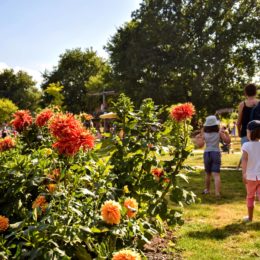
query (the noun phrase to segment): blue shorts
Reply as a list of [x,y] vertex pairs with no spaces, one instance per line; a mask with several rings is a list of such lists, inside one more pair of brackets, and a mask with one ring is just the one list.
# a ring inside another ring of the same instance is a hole
[[221,155],[219,151],[212,151],[208,152],[204,152],[204,162],[205,172],[207,173],[211,173],[213,172],[218,173],[220,172],[221,160]]

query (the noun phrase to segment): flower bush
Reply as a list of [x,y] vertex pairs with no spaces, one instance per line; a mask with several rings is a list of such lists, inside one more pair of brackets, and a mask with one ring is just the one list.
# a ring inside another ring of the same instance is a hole
[[113,133],[107,133],[101,141],[96,142],[91,129],[85,129],[82,123],[73,114],[57,112],[50,113],[45,110],[36,116],[36,120],[30,119],[30,124],[21,124],[20,133],[11,149],[6,149],[1,153],[0,162],[1,181],[0,190],[0,259],[141,259],[143,246],[155,235],[164,232],[165,224],[172,225],[181,222],[182,204],[194,202],[194,194],[182,188],[179,183],[180,178],[186,180],[189,168],[182,165],[192,149],[189,138],[191,128],[189,124],[190,116],[182,116],[182,120],[172,120],[170,109],[166,111],[169,115],[168,119],[162,122],[165,109],[156,107],[151,99],[144,100],[139,110],[135,109],[130,99],[122,95],[114,105],[114,111],[118,116]]

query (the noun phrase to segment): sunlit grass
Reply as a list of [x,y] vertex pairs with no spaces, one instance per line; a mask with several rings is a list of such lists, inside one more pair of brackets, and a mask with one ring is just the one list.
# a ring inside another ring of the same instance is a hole
[[[237,167],[240,159],[241,155],[237,153],[236,154],[232,154],[222,153],[222,162],[221,167],[225,168],[228,167]],[[185,162],[186,165],[195,166],[203,166],[203,151],[199,152],[197,152],[190,155],[190,156]]]
[[[182,259],[225,259],[229,260],[238,259],[256,259],[260,258],[260,204],[256,205],[254,222],[247,224],[242,223],[241,219],[246,215],[245,190],[241,176],[241,171],[234,171],[226,170],[221,172],[222,184],[222,196],[219,200],[214,197],[214,188],[211,195],[201,195],[204,185],[204,175],[203,171],[198,171],[190,174],[190,184],[184,184],[186,189],[193,190],[198,196],[199,202],[190,206],[185,206],[184,213],[185,224],[177,230],[177,249],[181,251]],[[212,180],[212,187],[215,185]]]

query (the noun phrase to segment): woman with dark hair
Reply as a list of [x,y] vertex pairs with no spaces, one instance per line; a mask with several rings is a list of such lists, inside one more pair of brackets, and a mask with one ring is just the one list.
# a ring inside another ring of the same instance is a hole
[[247,124],[249,123],[252,110],[257,105],[258,101],[258,99],[256,99],[257,89],[256,85],[254,84],[249,84],[244,87],[244,92],[246,99],[238,105],[238,117],[237,124],[238,134],[241,138],[241,145],[249,140],[247,138],[247,133],[246,128],[247,130]]
[[206,144],[204,155],[204,160],[205,174],[206,172],[205,179],[205,188],[203,194],[210,194],[210,188],[211,174],[214,178],[215,188],[215,194],[218,198],[220,196],[221,182],[220,176],[221,156],[219,145],[221,140],[228,144],[231,142],[229,135],[224,129],[220,129],[219,124],[220,123],[214,115],[211,115],[206,118],[204,125],[203,131],[198,138],[199,142],[197,142],[198,146],[202,147]]
[[[246,128],[247,130],[247,124],[249,123],[252,111],[259,101],[256,97],[257,92],[257,88],[255,84],[249,84],[245,86],[244,91],[244,92],[246,99],[239,104],[238,109],[238,117],[237,124],[238,134],[241,139],[241,146],[246,142],[248,142],[247,133]],[[238,169],[240,167],[241,163],[241,158],[238,165]]]

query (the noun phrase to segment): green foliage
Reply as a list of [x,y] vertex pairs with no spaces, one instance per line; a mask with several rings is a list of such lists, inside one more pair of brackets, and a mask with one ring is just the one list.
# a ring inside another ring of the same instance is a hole
[[[194,198],[194,194],[183,190],[178,185],[178,179],[183,177],[190,170],[182,165],[192,149],[188,136],[192,128],[186,122],[180,123],[176,123],[170,119],[161,124],[160,116],[165,109],[159,109],[151,99],[145,99],[136,113],[134,110],[133,103],[125,96],[121,94],[118,100],[114,105],[114,112],[116,112],[119,118],[115,125],[118,135],[113,135],[104,140],[102,144],[101,153],[105,148],[110,154],[109,162],[111,165],[111,171],[110,176],[114,178],[113,186],[118,188],[119,191],[117,195],[120,197],[124,194],[124,187],[127,186],[130,193],[129,195],[137,200],[143,210],[139,210],[139,215],[144,217],[148,216],[157,222],[158,218],[163,221],[167,221],[170,225],[176,223],[180,218],[181,214],[177,213],[175,218],[175,212],[168,205],[171,201],[178,205],[182,205],[182,202],[190,203]],[[160,178],[156,178],[152,173],[153,168],[163,169],[164,175]],[[171,200],[166,199],[166,194],[173,194],[168,198]],[[124,133],[122,138],[119,133]]]
[[3,98],[4,99],[0,99],[0,123],[2,123],[10,120],[12,115],[18,108],[11,100]]
[[41,92],[35,87],[35,83],[29,75],[25,71],[20,71],[16,73],[11,69],[4,69],[0,74],[0,84],[1,88],[0,93],[0,97],[9,99],[17,105],[21,109],[26,109],[35,110],[38,106],[41,96]]
[[133,13],[132,20],[119,28],[116,34],[112,37],[107,46],[115,76],[115,87],[128,95],[136,102],[140,104],[143,98],[151,97],[158,104],[169,104],[188,101],[193,103],[197,109],[199,118],[207,113],[214,113],[218,108],[234,107],[241,98],[244,84],[252,79],[259,69],[259,15],[260,5],[258,0],[247,1],[243,0],[198,1],[146,0],[141,3],[140,8]]
[[[98,103],[98,99],[88,96],[89,93],[94,90],[95,92],[109,87],[108,82],[110,71],[108,64],[102,59],[91,49],[87,49],[84,51],[78,48],[79,49],[68,50],[60,56],[59,65],[50,72],[45,72],[43,76],[44,78],[44,83],[41,88],[45,91],[48,88],[50,84],[59,82],[64,87],[59,92],[64,98],[63,103],[71,112],[78,113],[85,111],[91,111],[95,109],[95,104]],[[44,100],[45,105],[49,105],[53,98],[49,95],[45,95]]]
[[64,97],[61,93],[61,92],[64,87],[59,82],[57,83],[50,83],[48,87],[46,88],[45,93],[53,97],[52,103],[53,105],[62,106],[64,98]]
[[[16,147],[1,153],[0,160],[1,183],[0,188],[0,215],[8,217],[10,224],[8,230],[0,234],[0,256],[5,259],[111,259],[113,253],[123,248],[134,248],[141,251],[143,247],[155,234],[163,233],[165,222],[169,225],[181,224],[181,209],[184,203],[188,204],[194,201],[195,195],[191,192],[183,189],[179,180],[187,181],[188,168],[182,165],[192,149],[189,140],[190,127],[188,121],[176,122],[170,119],[163,123],[159,117],[167,109],[157,107],[151,99],[144,100],[139,110],[135,110],[132,101],[122,94],[114,105],[114,111],[118,114],[118,119],[115,123],[115,133],[107,133],[104,139],[95,146],[94,150],[86,152],[81,151],[71,158],[61,155],[51,148],[53,140],[47,127],[38,128],[33,124],[25,129],[16,141]],[[122,206],[120,223],[112,225],[107,223],[101,216],[102,205],[109,200],[117,202]],[[130,217],[124,203],[126,198],[134,198],[138,203],[138,209],[132,207],[130,210],[136,213],[135,217]],[[163,175],[159,177],[151,173],[154,168],[163,169]],[[35,206],[40,197],[42,202],[41,206]]]

